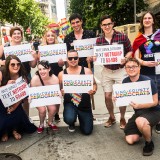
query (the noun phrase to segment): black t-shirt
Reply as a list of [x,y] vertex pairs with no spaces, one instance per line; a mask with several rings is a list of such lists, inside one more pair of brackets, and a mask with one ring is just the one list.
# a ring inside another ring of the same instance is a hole
[[[140,75],[138,80],[137,81],[137,82],[141,81],[145,81],[150,80],[151,84],[152,95],[156,94],[157,93],[158,93],[157,87],[156,86],[152,79],[149,78],[149,77],[142,75]],[[147,109],[152,110],[160,110],[160,106],[158,104],[157,106],[145,109],[137,109],[140,110],[149,110]],[[130,78],[128,77],[127,77],[121,82],[123,83],[127,83],[131,82]],[[135,111],[137,110],[135,109],[134,109]]]
[[[69,33],[71,34],[66,35],[65,40],[64,38],[64,43],[66,43],[67,47],[67,51],[71,50],[69,49],[74,49],[73,42],[73,41],[78,39],[75,38],[74,32]],[[83,32],[82,39],[84,39],[95,38],[96,36],[96,35],[93,31],[85,30]],[[89,68],[88,67],[88,63],[87,65],[86,57],[81,57],[83,58],[79,58],[79,65],[82,66]],[[91,68],[93,68],[93,61],[91,64]]]

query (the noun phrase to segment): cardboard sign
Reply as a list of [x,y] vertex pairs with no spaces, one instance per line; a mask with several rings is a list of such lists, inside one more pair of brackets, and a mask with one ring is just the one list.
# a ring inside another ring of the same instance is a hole
[[61,104],[61,95],[59,85],[47,85],[49,86],[45,86],[33,87],[29,88],[29,92],[30,106],[31,108],[44,106],[57,104]]
[[15,81],[17,82],[13,84],[9,84],[0,88],[0,97],[5,107],[8,107],[14,104],[28,96],[28,85],[22,78],[22,77],[19,78]]
[[125,106],[129,105],[131,101],[132,101],[136,103],[142,104],[147,103],[153,103],[153,101],[150,80],[147,81],[133,82],[130,83],[116,84],[113,85],[113,95],[116,99],[116,106],[119,107],[121,106]]
[[73,41],[74,49],[78,51],[79,58],[80,57],[86,57],[93,56],[94,52],[94,47],[96,44],[96,39],[98,38],[88,38],[90,39],[75,40]]
[[155,70],[156,74],[160,74],[160,53],[156,53],[154,54],[155,60],[156,63],[157,61],[159,65],[155,67]]
[[94,56],[98,57],[97,58],[95,62],[96,65],[105,65],[116,64],[120,64],[121,62],[121,60],[124,56],[124,51],[123,46],[122,44],[118,44],[116,45],[112,45],[98,46],[94,46]]
[[63,74],[63,85],[64,93],[88,93],[88,91],[93,90],[93,75],[75,75]]
[[50,64],[51,63],[56,63],[61,59],[63,59],[63,61],[66,61],[67,55],[67,48],[65,43],[61,44],[48,45],[42,46],[38,46],[40,54],[40,60],[48,60]]
[[31,46],[30,44],[21,44],[23,45],[18,45],[6,47],[4,47],[4,54],[6,59],[9,55],[16,55],[21,61],[22,62],[31,61],[35,60],[34,59],[31,52],[32,51]]

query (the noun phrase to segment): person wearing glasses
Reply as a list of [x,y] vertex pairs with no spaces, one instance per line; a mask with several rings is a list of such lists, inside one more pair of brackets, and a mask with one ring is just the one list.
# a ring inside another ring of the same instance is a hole
[[[42,45],[49,45],[58,44],[58,41],[57,36],[54,30],[48,29],[45,33],[42,39]],[[64,62],[62,59],[58,59],[60,60],[56,63],[52,63],[50,64],[52,72],[54,75],[58,76],[59,72],[63,70]],[[55,115],[55,121],[59,122],[60,120],[59,113],[59,109],[60,105],[57,105],[57,113]]]
[[[88,135],[92,133],[93,127],[93,119],[91,105],[90,99],[90,95],[92,95],[96,93],[97,87],[95,80],[94,79],[93,90],[91,90],[87,93],[81,93],[83,94],[75,93],[71,94],[67,93],[63,93],[64,99],[64,110],[63,112],[64,122],[70,126],[68,128],[69,132],[74,132],[75,130],[75,123],[78,115],[78,117],[80,125],[80,129],[81,131],[84,135]],[[67,58],[68,68],[64,69],[63,71],[59,73],[58,77],[60,81],[61,87],[62,85],[62,79],[64,74],[71,74],[75,75],[86,74],[92,74],[92,71],[89,69],[85,67],[81,66],[78,65],[79,60],[78,53],[76,50],[69,50],[67,54]],[[63,89],[62,92],[64,92]]]
[[[21,44],[23,37],[23,33],[20,27],[12,27],[10,31],[11,42],[4,45],[1,45],[0,48],[0,64],[2,67],[5,63],[5,56],[3,52],[5,50],[2,48],[12,46],[21,45]],[[31,68],[35,68],[36,67],[37,59],[38,58],[36,52],[34,51],[32,51],[32,53],[34,60],[29,62],[27,61],[28,62],[23,62],[24,67],[26,71],[29,81],[31,80]],[[24,102],[23,107],[27,115],[29,116],[29,106],[27,98]]]
[[[52,73],[51,67],[48,61],[42,60],[43,61],[39,61],[37,65],[38,70],[35,75],[31,80],[31,87],[35,87],[42,86],[52,85],[59,84],[59,80],[58,77],[53,74]],[[46,109],[48,112],[48,125],[52,130],[57,131],[58,129],[58,128],[53,122],[53,118],[56,113],[57,109],[56,103],[52,105],[44,106],[37,106],[37,109],[39,113],[40,123],[40,124],[37,130],[37,133],[41,134],[44,130],[44,123],[46,115]]]
[[152,95],[153,101],[152,103],[147,103],[141,104],[133,102],[130,102],[130,106],[133,107],[133,108],[135,112],[131,118],[129,119],[127,124],[124,130],[125,134],[125,138],[128,144],[133,144],[139,141],[141,136],[143,136],[145,140],[145,145],[143,148],[143,155],[145,156],[149,156],[153,154],[154,146],[154,144],[152,140],[152,129],[160,120],[160,109],[158,106],[158,93],[157,88],[153,80],[146,76],[140,74],[140,64],[138,60],[134,58],[131,58],[127,60],[125,64],[125,69],[127,73],[128,77],[125,78],[122,83],[129,83],[134,82],[145,81],[150,80],[151,86]]
[[[3,104],[1,100],[0,101],[0,135],[1,141],[6,142],[10,136],[12,136],[17,140],[21,139],[21,133],[25,132],[28,133],[32,133],[36,131],[37,127],[33,124],[30,122],[28,117],[24,111],[22,107],[22,101],[24,100],[21,100],[14,104],[6,108]],[[1,87],[6,85],[15,83],[16,80],[20,77],[22,77],[24,81],[29,82],[26,74],[25,69],[22,64],[18,57],[15,56],[15,55],[11,55],[7,57],[5,61],[5,65],[1,68],[0,75],[0,81]]]
[[[66,35],[65,40],[64,38],[64,43],[66,43],[67,47],[67,51],[72,50],[70,49],[74,49],[73,42],[75,40],[87,39],[91,38],[95,38],[96,36],[97,35],[93,32],[92,31],[83,29],[82,24],[83,26],[83,21],[81,15],[77,13],[73,13],[70,17],[69,19],[71,26],[73,30],[70,34]],[[92,59],[91,57],[81,57],[83,58],[79,58],[79,65],[82,66],[87,67],[88,69],[89,65],[88,67],[88,62],[91,63],[91,68],[93,68],[93,64]]]
[[[158,96],[160,102],[160,74],[156,74],[155,68],[159,65],[159,63],[155,61],[155,57],[154,56],[155,54],[160,52],[160,29],[157,29],[156,20],[154,14],[150,12],[147,12],[143,14],[143,15],[140,22],[140,32],[135,40],[134,39],[133,46],[133,50],[135,58],[140,62],[141,66],[141,74],[148,76],[156,83],[158,90]],[[160,124],[157,124],[155,128],[157,133],[160,133]]]
[[[114,123],[115,125],[116,121],[114,113],[114,108],[112,100],[112,87],[114,83],[122,83],[122,81],[125,76],[124,64],[127,58],[131,57],[132,53],[132,49],[131,46],[130,41],[126,35],[117,31],[113,29],[114,25],[114,22],[111,16],[107,15],[105,15],[101,17],[100,22],[100,26],[103,32],[103,34],[102,36],[97,38],[96,45],[110,45],[115,44],[113,45],[123,44],[124,50],[124,59],[123,57],[120,64],[104,65],[102,72],[102,82],[101,82],[103,89],[105,93],[105,103],[108,110],[110,116],[108,120],[105,124],[105,127],[111,127]],[[120,121],[120,128],[123,129],[124,129],[125,125],[126,125],[125,116],[126,107],[119,107],[121,116]]]

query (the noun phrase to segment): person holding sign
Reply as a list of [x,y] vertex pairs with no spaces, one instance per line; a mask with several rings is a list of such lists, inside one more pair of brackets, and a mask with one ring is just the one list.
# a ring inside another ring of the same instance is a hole
[[[141,74],[148,76],[156,83],[158,90],[158,96],[160,102],[160,74],[157,74],[156,71],[156,66],[160,65],[159,64],[159,63],[156,59],[156,54],[157,56],[160,52],[160,29],[156,29],[156,20],[154,14],[150,12],[147,12],[143,14],[143,15],[140,22],[140,32],[136,39],[134,40],[133,45],[133,50],[135,58],[139,61],[142,67],[141,68]],[[159,133],[160,133],[160,124],[157,124],[156,127],[156,132]]]
[[[64,93],[64,110],[63,114],[65,123],[66,123],[69,125],[68,129],[70,132],[74,132],[75,130],[75,122],[78,116],[79,121],[80,125],[80,130],[81,130],[83,134],[88,135],[92,133],[93,127],[93,119],[91,105],[90,99],[90,95],[94,95],[96,93],[97,87],[95,80],[94,79],[93,86],[93,90],[91,90],[87,93],[81,93],[83,94],[75,93]],[[92,74],[91,70],[85,67],[81,66],[78,65],[79,60],[78,53],[76,50],[69,50],[67,56],[68,68],[59,73],[58,77],[60,81],[61,86],[63,82],[63,76],[64,74],[75,75],[81,75],[85,74],[87,75]],[[65,92],[63,89],[62,92]]]
[[[43,60],[39,62],[38,61],[38,66],[37,64],[38,70],[33,78],[32,77],[31,83],[31,87],[35,87],[42,86],[50,85],[59,84],[59,80],[52,72],[50,65],[48,61]],[[42,133],[44,129],[44,122],[46,115],[46,108],[48,111],[48,123],[49,127],[53,130],[58,130],[58,128],[57,126],[53,124],[53,118],[57,110],[57,108],[56,104],[52,104],[54,105],[42,106],[37,106],[37,109],[39,113],[40,123],[40,124],[37,130],[38,133]]]
[[[47,30],[44,35],[42,41],[42,45],[49,45],[58,44],[58,41],[55,31],[50,29],[51,30]],[[50,64],[51,68],[52,71],[54,75],[58,76],[59,72],[61,72],[63,70],[64,62],[62,59],[58,59],[60,60],[56,63],[52,63]],[[60,121],[59,114],[58,115],[60,105],[57,105],[57,113],[55,115],[55,119],[56,121]]]
[[154,145],[152,139],[152,129],[160,120],[160,108],[158,104],[158,94],[157,89],[155,84],[149,77],[142,75],[138,74],[140,73],[140,65],[139,61],[134,58],[131,58],[126,61],[125,68],[128,75],[128,77],[124,79],[122,83],[137,82],[141,81],[145,81],[150,80],[152,93],[153,102],[151,103],[145,103],[141,104],[137,103],[131,101],[130,104],[131,108],[132,106],[135,112],[131,118],[129,119],[127,124],[124,130],[125,134],[125,138],[128,144],[133,144],[138,141],[139,141],[141,136],[143,136],[145,140],[145,145],[143,149],[143,154],[144,156],[148,156],[152,155],[154,149]]
[[[5,63],[4,47],[14,46],[21,45],[22,40],[23,36],[23,33],[20,27],[15,27],[11,28],[10,32],[11,42],[4,45],[0,46],[0,64],[2,67]],[[23,63],[24,67],[26,71],[26,73],[30,82],[31,79],[31,75],[30,73],[31,71],[31,67],[34,68],[36,67],[37,59],[37,55],[35,51],[32,51],[32,53],[34,60],[29,62],[28,61],[24,62]],[[24,107],[23,107],[28,116],[29,116],[29,106],[28,101],[27,99],[24,103]],[[18,50],[20,48],[17,48],[17,52]]]
[[[68,44],[67,45],[67,51],[68,51],[72,49],[74,49],[73,42],[74,40],[87,39],[91,38],[95,38],[96,36],[94,32],[88,30],[84,30],[82,27],[83,21],[81,15],[77,13],[75,13],[71,15],[69,19],[71,26],[73,30],[70,34],[66,35],[65,40],[64,38],[64,43]],[[86,68],[90,67],[88,65],[88,61],[89,63],[93,60],[92,59],[91,57],[81,57],[83,58],[79,58],[79,65],[81,66],[88,67]],[[93,68],[93,61],[91,64],[91,68]]]
[[[7,141],[9,137],[9,136],[13,135],[13,137],[17,140],[21,139],[21,134],[19,133],[25,132],[30,133],[34,133],[32,132],[36,131],[37,127],[29,121],[28,117],[24,111],[22,107],[22,101],[24,100],[21,100],[14,104],[8,107],[5,107],[0,99],[0,135],[1,141]],[[28,79],[26,75],[25,70],[21,62],[18,57],[14,56],[15,55],[11,55],[6,58],[5,64],[3,69],[0,73],[0,78],[1,86],[10,85],[10,84],[14,84],[17,79],[22,76],[23,80],[27,82],[28,82]],[[4,98],[8,98],[10,95],[11,94],[7,92],[3,97]]]
[[[123,44],[124,50],[124,55],[125,57],[121,59],[121,64],[116,64],[104,65],[104,67],[102,71],[102,86],[105,93],[105,100],[106,106],[108,110],[110,116],[108,120],[105,124],[105,127],[111,127],[115,122],[116,124],[116,118],[115,120],[112,98],[112,92],[113,88],[112,87],[114,83],[122,83],[122,81],[125,76],[124,64],[126,61],[126,59],[130,57],[132,53],[132,50],[130,42],[127,36],[113,29],[114,25],[113,18],[107,15],[105,15],[101,17],[100,22],[100,26],[103,32],[103,33],[102,37],[97,38],[96,44],[97,46],[104,45],[113,45]],[[120,107],[121,118],[120,119],[120,128],[123,130],[126,124],[125,117],[124,119],[126,107]]]

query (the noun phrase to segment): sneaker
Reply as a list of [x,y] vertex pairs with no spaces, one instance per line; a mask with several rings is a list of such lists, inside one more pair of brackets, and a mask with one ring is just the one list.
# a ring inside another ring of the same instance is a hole
[[123,117],[121,120],[120,118],[120,129],[124,129],[126,125],[126,121]]
[[108,128],[112,126],[112,125],[116,123],[116,119],[114,118],[113,120],[110,116],[107,122],[106,122],[104,127]]
[[39,134],[43,132],[44,128],[44,127],[39,126],[37,129],[37,133]]
[[52,123],[53,124],[48,124],[48,125],[53,131],[57,131],[58,129],[58,127]]
[[148,143],[146,140],[145,145],[143,149],[143,155],[145,156],[149,156],[153,154],[154,146],[154,145],[153,141],[149,142]]
[[60,122],[60,118],[58,113],[56,113],[54,117],[55,117],[55,121],[58,122]]
[[73,125],[69,125],[68,128],[69,132],[75,132],[75,126]]
[[160,124],[157,124],[155,128],[156,133],[160,134]]

